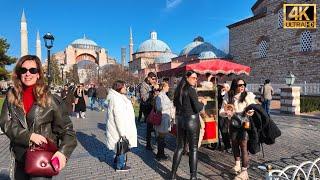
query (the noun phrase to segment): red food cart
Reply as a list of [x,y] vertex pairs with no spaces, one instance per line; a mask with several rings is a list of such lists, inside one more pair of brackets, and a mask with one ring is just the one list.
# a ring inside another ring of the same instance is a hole
[[218,132],[218,113],[217,90],[217,77],[221,75],[228,75],[233,74],[238,75],[242,74],[249,75],[250,71],[250,67],[242,65],[221,59],[214,59],[210,60],[198,60],[192,61],[179,67],[172,69],[161,71],[157,73],[159,78],[164,77],[169,77],[170,79],[180,77],[187,71],[192,70],[199,74],[199,79],[203,79],[203,76],[207,73],[213,74],[214,78],[213,86],[210,88],[198,86],[197,89],[198,95],[206,98],[208,103],[205,107],[204,112],[205,113],[201,113],[202,121],[202,129],[203,133],[202,144],[207,144],[216,143],[219,141]]

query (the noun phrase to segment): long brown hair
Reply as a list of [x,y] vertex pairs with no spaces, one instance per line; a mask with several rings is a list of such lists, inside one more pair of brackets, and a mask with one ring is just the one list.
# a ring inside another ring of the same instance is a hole
[[12,74],[13,88],[12,90],[8,92],[8,99],[9,103],[13,104],[20,107],[24,109],[22,101],[23,87],[24,86],[21,80],[21,74],[19,71],[25,61],[33,61],[36,63],[38,71],[39,77],[36,82],[36,83],[33,88],[33,92],[35,100],[36,103],[42,107],[46,107],[50,102],[51,100],[52,99],[48,98],[49,93],[47,85],[45,83],[44,78],[44,74],[40,59],[37,56],[33,55],[25,55],[19,59],[14,69]]

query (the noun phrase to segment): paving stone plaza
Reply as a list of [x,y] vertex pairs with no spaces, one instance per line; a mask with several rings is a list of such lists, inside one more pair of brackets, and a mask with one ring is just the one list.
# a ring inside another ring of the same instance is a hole
[[[128,154],[128,164],[132,169],[128,172],[115,172],[112,166],[113,162],[113,153],[105,148],[105,129],[104,112],[88,111],[88,115],[86,119],[78,119],[72,118],[77,133],[78,145],[68,162],[67,166],[56,179],[73,179],[78,180],[93,179],[168,179],[170,173],[175,142],[174,136],[169,137],[165,152],[170,156],[170,160],[159,162],[153,157],[156,150],[156,142],[153,138],[154,149],[153,153],[149,151],[145,150],[145,124],[137,123],[139,145]],[[320,131],[320,119],[297,116],[286,116],[278,114],[273,114],[272,117],[282,131],[282,136],[278,138],[276,144],[270,146],[264,145],[265,157],[263,158],[261,152],[255,155],[250,155],[250,165],[249,174],[251,179],[264,179],[265,172],[257,168],[260,165],[269,164],[276,168],[282,168],[288,165],[293,164],[297,165],[306,160],[314,160],[320,156],[320,147],[318,139]],[[233,166],[234,161],[232,155],[221,151],[208,149],[201,146],[200,151],[200,158],[198,166],[198,177],[202,179],[212,179],[216,180],[223,179],[232,179],[235,177],[227,171]],[[0,179],[9,179],[8,173],[9,169],[10,154],[8,148],[9,142],[5,135],[0,135]],[[189,179],[188,156],[183,156],[178,172],[179,179]]]

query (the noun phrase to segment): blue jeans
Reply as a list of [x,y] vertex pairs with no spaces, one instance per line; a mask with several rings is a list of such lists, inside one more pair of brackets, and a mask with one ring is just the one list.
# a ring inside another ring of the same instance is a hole
[[118,156],[116,156],[116,169],[121,169],[125,167],[126,165],[126,154],[122,154]]
[[104,105],[105,99],[103,98],[98,98],[99,109],[102,110],[104,109]]
[[91,110],[93,110],[96,99],[96,97],[89,97],[89,102]]
[[270,116],[270,106],[271,100],[267,100],[265,99],[262,104],[263,107],[269,116]]

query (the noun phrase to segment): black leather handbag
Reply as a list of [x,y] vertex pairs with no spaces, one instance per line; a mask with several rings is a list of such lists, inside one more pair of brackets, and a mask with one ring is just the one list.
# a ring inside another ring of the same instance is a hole
[[120,137],[120,138],[116,145],[116,150],[117,150],[116,154],[117,156],[123,154],[127,153],[130,149],[129,148],[129,142],[127,138],[123,136],[124,137]]

